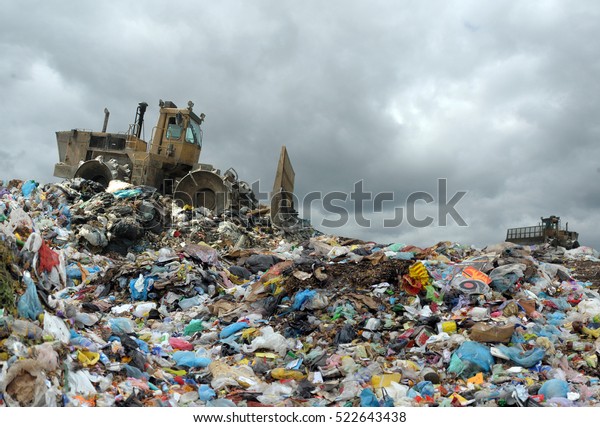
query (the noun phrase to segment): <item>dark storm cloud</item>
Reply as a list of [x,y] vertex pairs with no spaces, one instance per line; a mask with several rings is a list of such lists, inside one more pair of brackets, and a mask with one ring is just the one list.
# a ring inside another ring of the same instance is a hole
[[[223,169],[233,166],[249,183],[260,179],[262,191],[270,191],[281,144],[287,145],[296,173],[296,188],[300,197],[312,191],[352,191],[355,182],[363,180],[366,191],[393,192],[396,205],[386,204],[387,212],[404,205],[411,192],[426,191],[436,196],[438,178],[447,178],[449,197],[459,190],[468,192],[456,207],[470,226],[427,227],[367,228],[349,223],[337,233],[376,240],[428,244],[447,239],[480,245],[503,240],[506,227],[537,224],[540,216],[558,214],[581,233],[583,243],[600,246],[596,226],[600,201],[596,187],[600,154],[599,58],[594,41],[599,38],[600,7],[594,2],[441,2],[279,2],[163,2],[43,3],[22,1],[5,4],[0,19],[0,88],[3,94],[0,113],[4,133],[1,164],[2,178],[32,178],[49,182],[56,159],[54,131],[75,128],[100,129],[105,105],[111,112],[110,131],[126,131],[139,101],[150,103],[145,132],[148,138],[158,111],[158,98],[169,99],[181,105],[193,99],[196,111],[206,113],[202,160]],[[436,203],[419,205],[418,215],[436,213]],[[366,204],[364,212],[380,223],[386,212],[376,213]],[[312,219],[319,222],[328,215],[317,206]]]

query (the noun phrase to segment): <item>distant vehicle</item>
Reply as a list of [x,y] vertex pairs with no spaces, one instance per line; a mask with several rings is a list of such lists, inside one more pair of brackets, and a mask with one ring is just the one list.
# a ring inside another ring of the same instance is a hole
[[559,246],[571,249],[579,247],[578,237],[578,233],[573,231],[568,231],[568,222],[563,230],[561,226],[560,217],[554,215],[547,218],[541,218],[541,224],[529,227],[512,228],[507,230],[506,241],[518,244],[529,245],[549,243],[553,246]]
[[[106,187],[114,179],[126,181],[134,185],[146,185],[158,189],[161,193],[171,195],[180,204],[208,208],[219,214],[230,209],[238,210],[243,207],[254,209],[259,206],[254,193],[246,182],[239,180],[234,169],[230,168],[224,174],[210,165],[198,163],[202,145],[202,125],[205,114],[197,115],[193,110],[193,104],[190,100],[186,108],[178,108],[172,101],[161,101],[158,122],[153,129],[150,144],[141,139],[144,117],[148,104],[143,102],[138,105],[134,122],[126,133],[110,133],[106,131],[110,112],[106,108],[102,132],[75,129],[56,132],[60,162],[55,165],[54,176],[66,178],[82,178],[95,181]],[[271,206],[271,218],[275,224],[283,223],[288,211],[293,210],[294,173],[285,147],[283,145],[276,175]]]

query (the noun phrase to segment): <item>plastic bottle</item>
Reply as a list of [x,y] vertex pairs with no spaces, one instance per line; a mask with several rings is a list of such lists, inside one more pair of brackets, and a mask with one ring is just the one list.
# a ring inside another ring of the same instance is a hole
[[29,321],[19,319],[15,319],[12,325],[12,332],[14,335],[30,339],[39,340],[43,337],[43,333],[42,329],[33,323]]
[[71,332],[70,345],[86,348],[91,351],[95,352],[99,352],[98,346],[94,342],[87,338],[80,335],[72,329]]

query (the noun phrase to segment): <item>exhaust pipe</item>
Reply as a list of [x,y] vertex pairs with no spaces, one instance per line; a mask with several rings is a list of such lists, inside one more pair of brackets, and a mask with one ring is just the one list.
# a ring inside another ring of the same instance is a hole
[[139,139],[141,135],[143,122],[144,121],[144,117],[148,104],[144,102],[140,102],[138,106],[136,113],[136,125],[137,129],[136,136]]
[[104,121],[102,129],[102,132],[105,133],[107,129],[108,122],[110,114],[109,110],[106,107],[104,110],[105,118],[104,116]]

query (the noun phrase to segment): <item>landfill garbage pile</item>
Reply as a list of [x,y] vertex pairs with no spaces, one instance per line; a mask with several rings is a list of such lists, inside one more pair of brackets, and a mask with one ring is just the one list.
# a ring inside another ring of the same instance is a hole
[[8,406],[428,406],[594,406],[599,402],[600,300],[596,281],[580,281],[573,266],[585,262],[587,277],[596,278],[600,265],[599,252],[583,247],[567,251],[547,246],[525,247],[504,243],[478,250],[445,241],[427,249],[398,243],[385,245],[325,235],[311,229],[281,230],[271,227],[266,210],[225,213],[218,218],[205,208],[177,207],[151,188],[112,183],[106,190],[89,181],[71,180],[42,187],[32,181],[13,181],[0,185],[0,406]]

